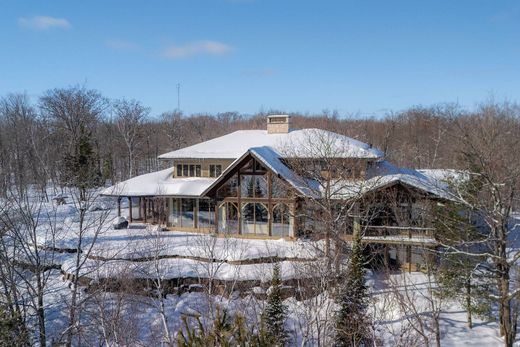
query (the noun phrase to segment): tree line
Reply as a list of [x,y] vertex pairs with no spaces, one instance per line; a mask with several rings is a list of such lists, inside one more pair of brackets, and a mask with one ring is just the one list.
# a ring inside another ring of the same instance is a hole
[[[73,164],[72,154],[80,157],[87,154],[94,163],[95,172],[86,172],[85,175],[96,177],[101,185],[108,180],[115,182],[163,168],[167,164],[156,159],[160,154],[208,140],[240,129],[266,129],[266,114],[276,113],[276,110],[250,115],[231,112],[186,115],[177,110],[151,115],[150,108],[136,100],[110,100],[97,91],[80,86],[47,90],[35,103],[25,94],[9,94],[0,98],[0,187],[3,194],[12,186],[22,192],[30,183],[42,189],[50,182],[59,187],[72,178],[65,170],[66,163]],[[291,113],[294,128],[319,128],[340,133],[371,144],[383,150],[390,161],[400,166],[419,168],[455,168],[459,167],[449,130],[453,128],[453,116],[464,117],[470,122],[486,111],[484,105],[473,112],[467,112],[454,105],[439,105],[430,107],[415,107],[399,112],[387,114],[380,118],[347,115],[343,117],[336,112],[324,111],[320,114]],[[501,105],[510,110],[517,107],[513,105]]]

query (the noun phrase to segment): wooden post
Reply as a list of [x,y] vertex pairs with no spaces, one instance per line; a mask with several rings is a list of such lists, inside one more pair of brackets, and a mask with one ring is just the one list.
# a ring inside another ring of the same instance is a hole
[[118,217],[121,217],[121,197],[118,197],[117,200],[117,205]]
[[128,204],[129,208],[129,222],[131,223],[133,222],[132,207],[132,199],[131,197],[127,197],[129,202]]
[[199,223],[198,219],[199,209],[199,199],[197,198],[195,199],[194,210],[194,227],[195,229],[199,229]]
[[238,187],[237,194],[238,210],[237,208],[238,220],[238,234],[241,235],[242,233],[242,223],[241,200],[241,181],[240,170],[241,169],[237,170],[238,179],[237,180]]
[[218,203],[219,202],[215,201],[215,205],[214,222],[214,227],[215,233],[217,233],[219,232],[218,227]]
[[148,200],[151,205],[152,221],[152,223],[155,223],[156,221],[155,207],[154,200],[152,199],[150,199]]
[[143,197],[142,200],[143,200],[141,206],[143,213],[143,219],[144,223],[147,223],[147,201],[146,197]]
[[406,248],[406,256],[408,264],[408,272],[411,273],[412,267],[412,262],[411,264],[412,258],[411,246],[409,245],[407,245]]
[[168,220],[170,213],[169,206],[170,198],[165,197],[164,200],[163,218],[165,227],[169,226],[168,225]]
[[296,237],[296,232],[295,234],[297,223],[296,219],[297,203],[297,198],[295,198],[292,203],[290,209],[289,218],[292,218],[293,220],[292,226],[292,230],[288,231],[290,232],[290,237]]
[[268,237],[272,237],[272,219],[273,214],[272,197],[272,175],[271,171],[267,171],[268,189]]

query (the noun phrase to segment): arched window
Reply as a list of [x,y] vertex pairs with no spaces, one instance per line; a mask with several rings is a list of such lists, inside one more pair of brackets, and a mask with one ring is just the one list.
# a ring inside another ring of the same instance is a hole
[[242,206],[242,234],[268,234],[268,211],[266,205],[259,203],[243,203]]
[[238,209],[236,204],[231,202],[224,202],[219,205],[218,210],[218,231],[224,233],[234,234],[238,233]]
[[290,236],[290,232],[292,225],[292,220],[290,214],[290,210],[288,205],[284,203],[279,203],[274,206],[273,210],[272,227],[272,235],[282,237]]

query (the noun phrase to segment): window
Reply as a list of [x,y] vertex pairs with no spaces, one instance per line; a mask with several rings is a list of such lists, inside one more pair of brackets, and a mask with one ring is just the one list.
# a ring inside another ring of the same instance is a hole
[[221,175],[222,171],[222,166],[220,165],[211,165],[209,166],[210,170],[210,177],[217,177]]
[[213,204],[210,200],[206,199],[200,199],[199,201],[198,220],[198,227],[201,228],[208,228],[213,226],[214,224],[214,208],[215,208]]
[[272,231],[272,236],[290,236],[290,231],[292,227],[290,212],[288,205],[282,203],[276,204],[273,210]]
[[171,224],[171,226],[180,226],[179,213],[178,203],[178,199],[176,199],[172,198],[171,200],[170,198],[170,210],[169,221]]
[[267,183],[266,179],[262,176],[256,175],[241,175],[241,191],[242,197],[256,198],[263,198],[267,197]]
[[192,177],[201,177],[201,165],[189,165],[183,164],[185,165],[177,165],[177,176]]
[[234,234],[238,233],[238,209],[236,204],[229,202],[223,202],[219,207],[218,212],[219,216],[218,217],[218,228],[219,232]]
[[184,227],[189,227],[194,228],[195,226],[195,216],[194,212],[195,204],[195,199],[183,199],[185,198],[181,199],[181,226]]
[[268,234],[268,213],[267,209],[265,205],[260,203],[246,203],[242,205],[242,234]]
[[217,189],[217,197],[220,198],[232,197],[236,197],[238,193],[238,178],[236,174],[232,176],[221,186],[221,187]]

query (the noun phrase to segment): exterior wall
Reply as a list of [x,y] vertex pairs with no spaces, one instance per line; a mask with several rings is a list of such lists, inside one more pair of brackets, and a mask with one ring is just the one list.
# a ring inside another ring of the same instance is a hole
[[201,165],[201,177],[210,177],[210,165],[222,165],[222,173],[233,161],[233,159],[180,159],[178,160],[174,160],[173,163],[174,170],[173,177],[185,177],[187,176],[178,175],[177,170],[177,165]]

